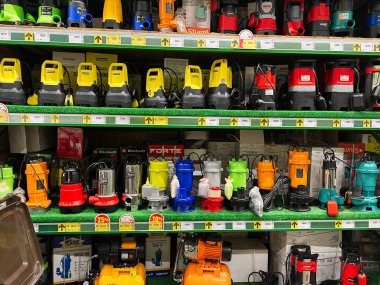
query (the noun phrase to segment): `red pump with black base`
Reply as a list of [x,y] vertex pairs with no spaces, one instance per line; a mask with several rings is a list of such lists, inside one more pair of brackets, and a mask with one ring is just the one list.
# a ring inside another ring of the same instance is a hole
[[276,110],[275,98],[276,100],[276,75],[275,66],[269,65],[262,65],[258,64],[256,72],[253,80],[252,87],[250,96],[249,101],[250,106],[255,109],[262,110]]
[[317,265],[317,261],[319,254],[312,254],[310,246],[306,245],[295,245],[291,246],[291,250],[290,254],[291,258],[291,268],[290,285],[317,285],[316,277]]
[[366,274],[361,271],[361,262],[360,257],[358,253],[358,249],[355,247],[347,247],[342,249],[341,268],[341,276],[340,285],[370,285],[370,281],[367,277]]
[[330,36],[331,22],[330,18],[331,10],[331,5],[330,0],[311,0],[310,6],[307,18],[307,22],[306,27],[307,35],[314,36]]
[[380,58],[379,58],[368,61],[365,72],[365,106],[367,110],[380,111]]
[[249,21],[247,26],[254,31],[255,34],[266,35],[272,35],[276,34],[277,30],[276,19],[276,0],[257,0],[257,11],[251,14]]
[[284,5],[284,23],[283,34],[285,35],[298,36],[302,36],[305,34],[305,30],[303,22],[304,6],[304,0],[285,0]]
[[237,3],[238,5],[238,0],[223,0],[222,2],[223,6],[220,12],[219,21],[217,32],[220,33],[225,33],[236,34],[238,31],[238,15],[236,7]]

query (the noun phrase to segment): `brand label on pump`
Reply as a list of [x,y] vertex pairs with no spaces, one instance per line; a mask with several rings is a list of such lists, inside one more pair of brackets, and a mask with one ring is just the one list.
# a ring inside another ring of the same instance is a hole
[[339,20],[346,20],[350,18],[350,13],[343,13],[345,12],[339,14]]
[[304,82],[309,82],[311,79],[310,75],[302,75],[301,77],[301,81]]
[[349,80],[349,76],[347,75],[340,75],[340,81],[343,82],[348,82]]
[[296,178],[303,178],[303,169],[301,168],[297,168],[296,171]]

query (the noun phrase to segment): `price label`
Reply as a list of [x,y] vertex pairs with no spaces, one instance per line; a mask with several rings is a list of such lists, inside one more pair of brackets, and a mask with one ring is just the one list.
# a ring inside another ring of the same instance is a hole
[[372,119],[372,123],[371,121],[372,125],[371,123],[372,128],[380,128],[380,119]]
[[115,124],[120,125],[129,125],[130,123],[130,116],[116,116],[115,119]]
[[217,39],[206,39],[206,48],[219,48],[219,40]]
[[345,229],[350,229],[355,228],[355,221],[351,220],[343,220],[342,223],[342,228]]
[[223,221],[214,221],[213,224],[213,230],[225,230],[225,222]]
[[40,123],[44,123],[44,115],[42,114],[30,114],[29,117],[29,122],[32,123],[36,123],[34,124]]
[[369,220],[369,228],[374,229],[380,229],[380,220],[378,219],[374,219],[376,220]]
[[66,232],[80,232],[81,230],[81,228],[80,223],[67,223],[65,224],[66,226]]
[[238,222],[233,222],[232,226],[233,230],[246,230],[246,223],[242,221],[236,221]]
[[145,46],[146,44],[146,37],[144,36],[132,36],[131,39],[131,44],[134,45],[141,45]]
[[84,39],[83,35],[78,33],[79,34],[69,34],[69,43],[83,44],[84,43]]
[[242,47],[245,49],[255,49],[257,48],[257,44],[256,40],[252,39],[245,39],[243,40],[242,41]]
[[119,231],[134,231],[135,229],[135,220],[133,216],[129,214],[125,214],[121,216],[120,215],[119,222]]
[[269,126],[274,127],[282,127],[282,119],[280,118],[269,118]]
[[168,125],[168,117],[166,116],[155,116],[153,117],[154,123],[154,125]]
[[344,128],[353,128],[354,126],[354,120],[352,119],[341,119],[341,127]]
[[1,31],[0,34],[0,40],[3,41],[7,41],[11,40],[11,35],[9,31]]
[[238,118],[238,125],[241,126],[251,126],[251,119],[249,118]]
[[96,216],[94,221],[95,223],[95,231],[98,232],[103,232],[110,231],[110,219],[108,215],[104,214],[100,214]]
[[173,47],[183,47],[184,45],[184,38],[182,37],[171,37],[170,40],[170,46]]
[[298,226],[299,229],[310,229],[311,227],[311,221],[301,220],[303,221],[299,221]]
[[209,126],[219,126],[219,118],[217,117],[206,117],[206,125]]
[[50,35],[46,32],[35,32],[34,39],[37,42],[50,42]]
[[185,230],[192,231],[194,230],[194,222],[192,222],[184,221],[180,223],[181,227],[181,230]]
[[152,214],[149,218],[149,230],[152,231],[160,231],[164,230],[164,219],[163,215],[156,213],[154,214]]
[[94,124],[106,124],[106,116],[104,115],[91,115],[91,123]]
[[274,229],[274,221],[262,221],[261,228],[264,229],[269,230]]
[[361,51],[364,52],[374,52],[374,44],[372,43],[362,43],[361,46]]
[[304,121],[304,126],[307,127],[313,128],[317,127],[317,119],[313,118],[305,118]]
[[9,118],[8,113],[0,113],[0,123],[7,123],[9,122]]
[[343,51],[343,47],[344,47],[342,43],[333,42],[331,43],[330,44],[330,51]]
[[270,39],[266,39],[268,40],[263,40],[259,43],[261,43],[261,49],[273,49],[274,47],[274,41]]
[[121,45],[121,36],[119,35],[107,35],[106,38],[106,44],[117,45]]
[[306,42],[302,41],[301,44],[301,50],[315,50],[315,43],[313,42]]
[[33,227],[35,232],[38,233],[39,231],[39,225],[37,223],[33,223]]

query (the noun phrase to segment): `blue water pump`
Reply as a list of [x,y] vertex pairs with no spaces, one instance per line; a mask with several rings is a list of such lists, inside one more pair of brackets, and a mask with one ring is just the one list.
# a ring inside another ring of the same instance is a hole
[[85,3],[84,0],[70,0],[68,6],[68,16],[67,23],[68,27],[89,28],[93,27],[92,26],[93,17],[88,11]]
[[368,9],[366,21],[367,32],[367,36],[371,38],[379,38],[380,36],[380,0],[372,0],[368,1]]
[[191,194],[193,183],[193,178],[194,166],[192,162],[189,157],[185,160],[181,158],[177,161],[175,166],[176,170],[176,176],[178,177],[179,185],[179,189],[177,195],[173,199],[173,204],[172,209],[176,212],[190,212],[195,209],[194,202],[194,198]]
[[135,2],[134,0],[134,5],[133,12],[134,10],[132,30],[140,30],[153,31],[153,25],[151,12],[152,8],[152,5],[151,0],[136,0]]
[[325,210],[327,203],[331,200],[335,200],[340,208],[344,203],[344,197],[337,195],[336,184],[336,171],[337,167],[336,162],[335,155],[333,151],[329,149],[325,149],[323,153],[324,157],[322,164],[322,187],[319,193],[319,200],[321,204],[321,208]]
[[61,259],[60,265],[61,267],[56,268],[56,275],[60,276],[63,279],[70,279],[71,277],[72,276],[70,266],[71,268],[71,258],[69,254],[65,254]]
[[162,266],[162,252],[161,248],[158,248],[155,253],[155,257],[153,258],[152,259],[152,263],[157,267]]
[[355,186],[361,190],[361,196],[355,196],[357,195],[351,197],[353,206],[355,210],[363,212],[374,212],[378,211],[377,203],[378,199],[375,195],[376,186],[377,178],[379,171],[378,167],[375,161],[373,161],[369,154],[366,154],[363,159],[356,164],[355,171]]

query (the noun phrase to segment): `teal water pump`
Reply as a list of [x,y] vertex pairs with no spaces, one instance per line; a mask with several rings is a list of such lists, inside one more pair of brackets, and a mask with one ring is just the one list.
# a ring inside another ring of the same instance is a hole
[[376,186],[377,178],[379,171],[378,167],[376,163],[369,154],[365,154],[364,158],[358,162],[355,167],[355,187],[361,192],[360,197],[358,194],[354,194],[351,198],[355,210],[363,212],[375,212],[379,210],[377,206],[378,199],[375,195]]

